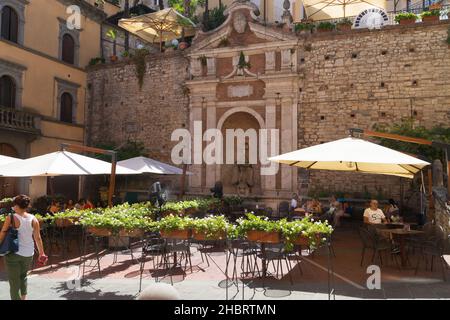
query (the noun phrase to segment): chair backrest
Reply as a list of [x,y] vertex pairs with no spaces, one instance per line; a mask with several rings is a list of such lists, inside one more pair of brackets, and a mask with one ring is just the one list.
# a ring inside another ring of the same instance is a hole
[[290,206],[289,202],[285,201],[283,201],[279,203],[279,210],[278,210],[280,218],[281,217],[285,217],[289,215],[290,207]]
[[365,248],[372,248],[376,245],[374,245],[375,240],[373,235],[367,229],[363,227],[359,228],[359,234]]

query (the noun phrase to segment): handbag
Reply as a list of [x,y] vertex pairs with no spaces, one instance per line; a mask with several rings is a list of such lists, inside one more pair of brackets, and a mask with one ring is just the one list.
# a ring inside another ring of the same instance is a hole
[[15,253],[19,251],[18,231],[15,227],[14,217],[12,213],[10,215],[11,223],[9,228],[3,241],[0,246],[0,256],[4,256],[11,253]]

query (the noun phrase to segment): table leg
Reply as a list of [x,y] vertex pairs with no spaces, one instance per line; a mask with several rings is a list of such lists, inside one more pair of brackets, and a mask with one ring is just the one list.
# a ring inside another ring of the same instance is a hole
[[401,236],[402,237],[399,237],[400,252],[401,260],[401,264],[402,268],[405,268],[407,264],[407,254],[405,248],[405,238]]

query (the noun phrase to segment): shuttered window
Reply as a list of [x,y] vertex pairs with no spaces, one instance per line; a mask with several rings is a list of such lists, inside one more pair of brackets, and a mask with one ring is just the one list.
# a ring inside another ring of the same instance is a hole
[[0,78],[0,106],[10,108],[15,108],[16,88],[14,81],[11,77],[7,76],[3,76],[1,77]]
[[68,123],[72,123],[73,121],[73,100],[72,95],[66,92],[61,95],[60,117],[60,121]]
[[76,63],[75,62],[75,42],[73,38],[73,37],[66,33],[63,37],[62,42],[62,60],[67,63],[72,64]]
[[2,10],[1,15],[1,38],[17,43],[18,42],[19,20],[18,15],[15,10],[8,6],[4,6]]

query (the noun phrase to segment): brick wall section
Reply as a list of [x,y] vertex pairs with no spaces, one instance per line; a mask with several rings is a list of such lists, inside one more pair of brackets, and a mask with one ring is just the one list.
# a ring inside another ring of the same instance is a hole
[[[430,127],[441,124],[447,127],[450,123],[450,50],[446,43],[448,24],[442,23],[434,26],[390,27],[377,31],[354,31],[340,35],[319,35],[306,38],[299,48],[299,60],[305,59],[299,65],[299,72],[304,76],[300,90],[299,114],[299,148],[346,137],[350,127],[370,129],[376,124],[388,124],[413,116],[416,124]],[[385,193],[394,196],[399,194],[399,178],[312,171],[309,177],[311,185],[331,191],[363,192],[366,188],[374,196],[381,187]],[[301,174],[299,182],[309,182]],[[309,51],[304,43],[312,44]]]
[[130,139],[144,142],[150,157],[166,162],[170,160],[171,149],[174,144],[170,141],[171,133],[178,128],[188,127],[188,97],[183,90],[185,81],[188,76],[188,65],[187,61],[180,52],[151,55],[147,60],[147,68],[142,89],[139,89],[134,63],[130,61],[112,65],[93,67],[89,69],[88,80],[91,89],[89,102],[90,126],[87,130],[88,138],[91,144],[108,141],[112,141],[119,144]]

